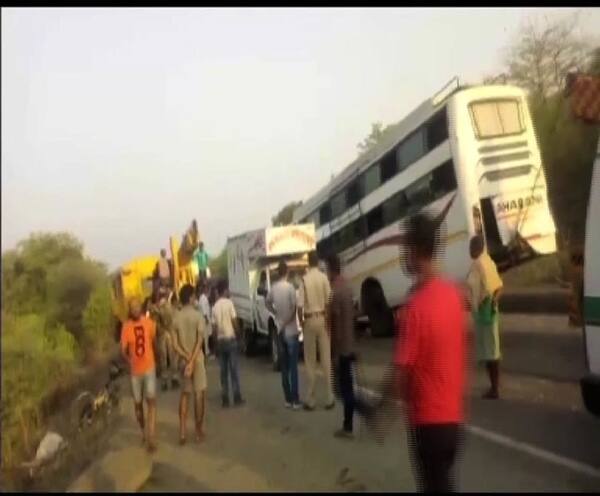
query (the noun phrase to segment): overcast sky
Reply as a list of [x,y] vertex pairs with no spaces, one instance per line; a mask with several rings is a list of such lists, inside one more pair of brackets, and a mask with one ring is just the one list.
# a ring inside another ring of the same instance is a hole
[[[394,123],[456,75],[472,83],[499,68],[503,50],[525,17],[536,14],[558,15],[558,9],[119,9],[2,9],[2,250],[10,248],[34,230],[70,231],[84,242],[88,254],[114,267],[136,256],[155,253],[167,245],[170,234],[180,236],[195,217],[210,254],[218,254],[228,236],[269,224],[271,216],[289,201],[305,199],[356,157],[356,144],[368,134],[372,122]],[[600,25],[600,9],[583,9],[582,28],[591,32]]]

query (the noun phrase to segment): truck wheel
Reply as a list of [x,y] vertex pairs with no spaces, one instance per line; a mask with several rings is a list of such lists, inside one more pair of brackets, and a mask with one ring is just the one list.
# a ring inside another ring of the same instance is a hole
[[274,371],[280,371],[280,363],[279,350],[277,340],[277,332],[272,322],[271,322],[269,326],[270,345],[271,351],[271,358]]

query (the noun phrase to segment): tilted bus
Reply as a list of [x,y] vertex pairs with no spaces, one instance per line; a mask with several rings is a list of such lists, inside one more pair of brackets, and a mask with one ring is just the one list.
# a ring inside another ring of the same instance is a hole
[[535,255],[551,254],[556,251],[555,224],[549,208],[544,170],[524,90],[509,85],[460,86],[456,78],[438,94],[424,102],[386,133],[384,141],[353,162],[319,191],[305,201],[294,213],[294,223],[313,222],[317,229],[317,249],[321,257],[333,252],[340,255],[345,275],[353,287],[354,299],[364,315],[374,312],[373,305],[365,304],[369,294],[384,293],[390,306],[394,307],[402,303],[411,282],[401,269],[401,251],[396,243],[403,230],[403,221],[410,215],[424,209],[443,219],[446,245],[441,264],[446,273],[458,279],[465,278],[470,262],[468,247],[470,237],[480,232],[492,257],[503,270]]

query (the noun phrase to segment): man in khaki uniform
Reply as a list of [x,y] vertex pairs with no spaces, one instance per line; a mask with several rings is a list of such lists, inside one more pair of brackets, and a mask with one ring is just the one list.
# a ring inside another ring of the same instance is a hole
[[159,300],[156,315],[158,346],[161,382],[163,391],[167,390],[170,382],[172,388],[177,388],[179,385],[177,378],[176,365],[176,356],[173,347],[173,311],[168,300],[168,294],[164,287],[160,289],[159,296]]
[[186,444],[186,425],[189,397],[193,392],[195,410],[196,436],[198,442],[202,442],[204,438],[204,419],[207,382],[203,350],[203,342],[205,334],[204,318],[194,307],[192,302],[194,294],[194,289],[191,285],[187,284],[180,289],[180,301],[182,308],[175,316],[173,324],[175,341],[174,348],[181,359],[183,387],[180,399],[179,413],[180,419],[180,444]]
[[331,290],[328,278],[318,267],[318,258],[316,252],[310,252],[309,257],[309,270],[302,280],[299,293],[298,306],[302,308],[302,324],[304,335],[304,353],[308,379],[307,393],[304,408],[309,411],[315,409],[315,390],[317,345],[326,388],[326,409],[331,409],[335,405],[332,385],[331,352],[330,338],[326,323],[326,316]]

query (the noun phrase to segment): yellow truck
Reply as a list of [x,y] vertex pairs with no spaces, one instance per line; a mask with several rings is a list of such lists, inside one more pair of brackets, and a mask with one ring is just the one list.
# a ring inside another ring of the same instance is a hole
[[[111,281],[111,292],[113,313],[116,319],[116,331],[119,336],[121,325],[128,317],[128,303],[134,297],[139,297],[144,304],[152,298],[154,273],[159,260],[159,256],[145,256],[134,259],[123,265],[113,274]],[[194,259],[194,254],[200,239],[196,221],[194,220],[183,236],[181,242],[174,236],[170,237],[169,242],[171,257],[170,263],[172,278],[171,285],[177,295],[184,284],[195,284],[198,273],[198,269]]]

